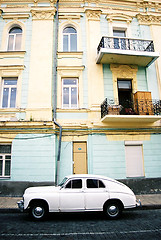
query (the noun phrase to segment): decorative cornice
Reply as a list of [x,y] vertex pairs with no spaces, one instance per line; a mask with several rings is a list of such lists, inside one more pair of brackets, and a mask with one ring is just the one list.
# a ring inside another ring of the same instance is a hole
[[38,10],[40,9],[36,10],[31,10],[31,12],[33,20],[54,20],[54,17],[56,10],[55,8],[51,10],[46,9],[48,10],[42,9],[44,10]]
[[102,11],[100,10],[94,10],[89,9],[85,10],[86,15],[88,20],[96,21],[100,21],[100,16]]
[[106,18],[109,22],[118,21],[123,21],[128,23],[132,23],[131,22],[133,18],[131,16],[120,13],[118,14],[108,14],[106,17]]
[[157,16],[146,14],[137,14],[136,16],[139,22],[139,24],[146,25],[160,25],[161,23],[161,16]]

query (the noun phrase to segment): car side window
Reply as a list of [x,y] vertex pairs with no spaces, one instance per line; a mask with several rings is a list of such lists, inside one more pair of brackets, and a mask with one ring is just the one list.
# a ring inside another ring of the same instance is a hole
[[87,188],[105,188],[105,186],[103,182],[99,180],[93,179],[87,179]]
[[80,179],[77,179],[69,181],[65,187],[65,188],[72,189],[81,189],[82,187],[82,180]]

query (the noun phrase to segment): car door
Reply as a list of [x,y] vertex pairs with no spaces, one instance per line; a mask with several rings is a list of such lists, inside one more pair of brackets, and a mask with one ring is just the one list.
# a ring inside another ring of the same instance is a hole
[[83,180],[81,179],[70,179],[66,184],[60,191],[59,200],[59,210],[62,211],[84,211],[85,209],[85,204],[83,186]]
[[102,180],[89,178],[90,179],[86,179],[85,196],[85,206],[86,210],[102,210],[103,208],[104,203],[109,199],[109,193],[107,188],[103,182]]

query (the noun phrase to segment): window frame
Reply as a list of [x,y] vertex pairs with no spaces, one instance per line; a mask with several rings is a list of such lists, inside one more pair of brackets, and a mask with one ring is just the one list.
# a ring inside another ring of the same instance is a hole
[[[9,153],[1,153],[0,151],[0,156],[1,158],[2,155],[2,159],[0,158],[0,162],[1,160],[2,162],[2,175],[0,175],[0,178],[9,178],[11,175],[11,158],[12,146],[11,144],[0,144],[0,145],[4,145],[9,146],[11,147],[11,152]],[[9,175],[7,175],[5,174],[6,166],[6,161],[10,161],[10,164]],[[6,159],[6,156],[10,156],[10,159]]]
[[[17,97],[18,81],[18,77],[2,77],[2,81],[1,92],[1,108],[3,109],[8,108],[6,109],[11,108],[16,108]],[[3,103],[4,91],[5,88],[8,88],[9,90],[7,105],[7,107],[3,107]],[[15,89],[16,87],[16,95],[14,105],[14,107],[11,107],[11,93],[13,86],[14,86]],[[16,85],[10,85],[5,85],[5,80],[8,81],[6,80],[11,81],[15,81],[16,79]]]
[[[8,34],[7,49],[7,51],[20,51],[22,47],[22,41],[23,31],[21,27],[19,26],[13,26],[9,29]],[[21,41],[20,39],[21,43],[20,41],[20,46],[17,50],[16,48],[16,44],[17,36],[21,36]],[[21,33],[10,33],[11,30],[15,28],[17,28],[21,29]],[[9,46],[10,36],[14,36],[13,37],[12,49],[9,49]]]
[[[72,77],[70,78],[62,78],[62,109],[78,109],[78,104],[79,94],[79,90],[78,85],[79,87],[79,82],[78,78]],[[69,103],[68,107],[64,106],[64,87],[69,88],[69,95],[68,97]],[[77,89],[76,106],[72,107],[72,97],[71,93],[72,91],[72,87]],[[70,84],[72,85],[68,84],[64,85],[64,80],[76,80],[76,85],[72,84],[74,85]]]
[[[63,28],[62,37],[63,42],[62,40],[63,43],[63,52],[77,52],[78,46],[77,31],[75,27],[71,26],[67,26]],[[71,50],[71,35],[76,35],[76,49],[75,50]],[[67,36],[68,41],[68,45],[67,50],[64,50],[64,36]],[[77,32],[73,33],[64,33],[64,30],[67,28],[72,28]]]

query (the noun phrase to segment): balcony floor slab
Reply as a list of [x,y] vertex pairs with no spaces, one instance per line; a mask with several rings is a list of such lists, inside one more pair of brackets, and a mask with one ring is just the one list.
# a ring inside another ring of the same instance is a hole
[[159,53],[155,52],[143,52],[127,50],[113,49],[111,49],[101,48],[98,54],[96,61],[96,63],[109,64],[113,64],[113,63],[117,64],[134,65],[142,66],[147,67],[151,65],[159,56]]
[[111,123],[109,122],[115,123],[113,122],[118,123],[116,122],[121,123],[119,122],[124,123],[126,122],[131,123],[139,123],[137,122],[144,123],[153,123],[159,120],[161,120],[161,115],[156,115],[158,116],[154,115],[108,115],[104,116],[101,120],[101,122],[106,123]]

